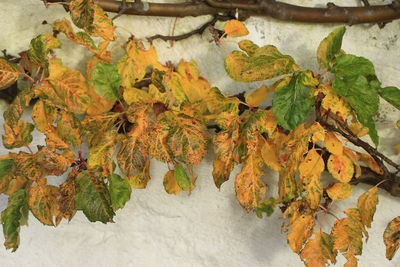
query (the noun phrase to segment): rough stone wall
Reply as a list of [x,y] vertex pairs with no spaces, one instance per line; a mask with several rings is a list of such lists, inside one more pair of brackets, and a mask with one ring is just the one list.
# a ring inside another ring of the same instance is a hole
[[[290,250],[280,229],[282,221],[278,210],[269,218],[259,219],[252,213],[246,214],[235,199],[233,181],[238,168],[231,174],[231,180],[225,183],[219,192],[215,187],[212,178],[212,151],[195,170],[198,175],[196,188],[190,197],[184,193],[175,197],[164,193],[162,178],[167,169],[165,165],[152,160],[151,179],[146,190],[134,190],[131,201],[117,213],[114,224],[89,223],[80,211],[70,223],[63,222],[57,228],[45,227],[32,216],[28,227],[21,227],[21,244],[17,252],[11,253],[0,246],[0,266],[14,267],[25,266],[185,266],[303,266],[299,257]],[[284,53],[292,55],[300,66],[314,70],[317,68],[315,52],[320,40],[337,25],[313,25],[288,23],[266,18],[251,18],[246,22],[251,34],[247,37],[260,45],[273,44]],[[378,76],[384,85],[400,86],[400,21],[388,24],[382,31],[375,25],[354,26],[348,28],[343,45],[344,51],[369,58],[374,62]],[[30,40],[38,34],[50,30],[49,26],[41,25],[42,20],[50,21],[68,16],[61,7],[51,7],[47,11],[39,0],[2,0],[0,11],[0,48],[14,54],[28,47]],[[226,93],[231,94],[256,88],[260,83],[245,84],[232,81],[225,73],[223,63],[226,53],[236,47],[230,43],[222,43],[222,49],[208,42],[209,36],[206,34],[175,43],[172,48],[168,42],[155,41],[161,62],[169,60],[176,64],[180,58],[196,60],[203,76]],[[372,227],[369,231],[370,236],[359,262],[360,266],[400,266],[399,254],[390,262],[385,259],[385,250],[382,239],[383,230],[388,222],[399,214],[399,200],[381,191],[380,202]],[[134,33],[139,38],[159,33],[168,34],[174,19],[168,18],[120,17],[115,23]],[[400,117],[390,105],[383,103],[378,119],[378,130],[381,134],[381,150],[398,162],[392,145],[400,141],[393,122]],[[82,64],[89,56],[83,49],[68,45],[68,41],[64,40],[64,52],[60,54],[65,64],[83,70]],[[183,33],[200,25],[207,17],[177,19],[176,34]],[[356,198],[369,187],[360,185],[354,192],[354,197],[347,201],[345,206],[337,206],[338,210],[356,206]],[[264,181],[270,184],[276,183],[277,176],[268,171]],[[318,1],[298,0],[298,3],[313,6]],[[0,211],[6,207],[6,197],[0,196]],[[343,1],[337,4],[360,5],[359,1]],[[60,178],[53,177],[48,179],[56,184],[60,183]],[[337,266],[342,266],[345,260],[339,255]],[[43,137],[38,135],[35,144],[43,143]],[[0,155],[8,153],[1,144]],[[119,30],[119,36],[128,37],[123,30]],[[267,193],[276,193],[272,187]],[[327,217],[326,225],[332,221]],[[317,3],[324,5],[324,1]]]

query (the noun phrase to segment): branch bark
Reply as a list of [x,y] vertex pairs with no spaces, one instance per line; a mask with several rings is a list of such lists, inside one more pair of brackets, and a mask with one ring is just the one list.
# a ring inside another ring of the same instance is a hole
[[[150,3],[142,1],[138,1],[126,3],[124,14],[134,15],[151,16],[179,17],[209,15],[216,15],[221,13],[229,15],[233,15],[237,13],[244,18],[251,16],[263,16],[272,17],[281,20],[296,22],[321,23],[345,23],[350,25],[368,23],[386,23],[400,18],[400,0],[395,0],[390,4],[384,5],[356,7],[344,7],[338,6],[332,3],[328,3],[326,8],[319,8],[298,6],[271,0],[246,1],[248,2],[240,1],[193,0],[181,3]],[[95,3],[99,5],[105,10],[109,12],[120,13],[122,6],[122,2],[113,0],[95,0]],[[61,0],[46,0],[50,3],[58,2]]]

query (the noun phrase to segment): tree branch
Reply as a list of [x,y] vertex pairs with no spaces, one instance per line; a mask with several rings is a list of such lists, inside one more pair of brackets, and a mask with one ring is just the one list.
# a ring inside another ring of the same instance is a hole
[[[138,1],[126,3],[123,14],[149,16],[156,16],[179,17],[224,14],[233,15],[237,12],[245,18],[249,16],[267,16],[286,21],[316,23],[345,23],[349,25],[367,23],[386,23],[400,18],[400,0],[395,0],[390,4],[384,5],[356,7],[341,7],[329,2],[326,8],[318,8],[297,6],[272,0],[247,1],[247,3],[243,1],[194,0],[181,3],[150,3],[142,1]],[[122,2],[113,0],[95,0],[95,3],[99,5],[105,10],[109,12],[120,13],[122,8]],[[57,2],[60,0],[45,0],[48,2]]]

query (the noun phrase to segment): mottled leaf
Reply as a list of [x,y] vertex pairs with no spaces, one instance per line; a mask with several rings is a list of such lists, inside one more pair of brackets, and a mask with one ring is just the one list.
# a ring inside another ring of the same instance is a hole
[[0,89],[4,89],[9,87],[10,86],[18,80],[19,74],[18,66],[15,64],[6,60],[7,59],[0,58]]
[[57,201],[59,208],[60,212],[59,216],[56,220],[61,220],[61,218],[65,218],[69,221],[72,219],[76,212],[75,203],[74,197],[76,193],[76,177],[79,173],[80,172],[75,169],[68,174],[68,176],[67,180],[60,185],[59,190],[59,195],[57,199]]
[[98,5],[94,4],[95,5],[91,5],[91,9],[93,9],[93,20],[91,24],[86,26],[86,24],[84,27],[85,31],[89,33],[91,36],[104,38],[103,39],[105,40],[112,41],[116,39],[115,33],[114,32],[116,27],[113,25],[113,21],[109,18],[102,8]]
[[278,124],[287,129],[292,130],[296,128],[305,119],[314,103],[314,98],[311,94],[313,88],[318,84],[318,80],[313,77],[310,71],[295,72],[291,78],[287,78],[277,85],[272,104],[272,110],[278,122]]
[[8,149],[17,148],[29,145],[32,142],[33,138],[31,134],[31,133],[34,129],[34,125],[30,123],[23,121],[19,121],[15,124],[11,126],[8,124],[4,124],[3,126],[5,130],[5,134],[1,137],[3,138],[3,143],[4,147]]
[[244,36],[249,34],[249,32],[246,27],[241,21],[235,20],[231,20],[227,22],[224,27],[224,31],[228,36],[233,37],[239,37]]
[[71,113],[65,112],[61,112],[61,116],[59,120],[57,122],[57,134],[64,140],[69,142],[74,146],[76,147],[82,143],[82,138],[83,132],[81,128],[82,127],[80,122],[78,118],[76,117]]
[[163,183],[165,191],[169,194],[179,194],[181,191],[180,185],[179,187],[176,177],[175,179],[175,172],[174,170],[170,170],[165,174],[164,178]]
[[[297,67],[292,57],[281,54],[275,46],[269,45],[267,46],[259,47],[252,53],[246,53],[238,51],[234,51],[228,55],[225,61],[225,68],[229,76],[236,81],[247,82],[252,82],[270,79],[281,75],[293,72]],[[249,41],[247,41],[247,48],[249,45]],[[256,46],[254,43],[252,47]]]
[[90,222],[100,221],[104,223],[111,222],[114,215],[111,202],[110,194],[104,182],[104,177],[100,175],[95,171],[82,171],[76,178],[76,182],[77,188],[76,193],[74,197],[75,202],[75,206],[77,210],[82,210],[85,215]]
[[331,154],[328,160],[327,166],[329,171],[335,179],[336,179],[344,183],[348,183],[352,178],[354,173],[354,169],[352,161],[346,156],[344,155],[339,155]]
[[338,54],[341,48],[343,36],[347,28],[343,27],[339,27],[341,28],[337,28],[331,32],[328,36],[321,41],[317,50],[317,59],[320,66],[326,70],[330,70],[332,63],[332,62]]
[[127,181],[116,174],[112,174],[108,179],[109,183],[108,187],[109,189],[111,200],[113,210],[115,211],[124,207],[126,203],[130,199],[132,190],[131,191],[131,187]]
[[43,178],[39,182],[34,184],[30,189],[28,193],[28,204],[31,211],[34,216],[41,222],[46,225],[55,225],[53,218],[58,216],[59,210],[56,200],[59,194],[59,191],[57,187],[45,184],[47,179]]
[[17,250],[20,241],[19,236],[20,227],[26,221],[28,214],[27,194],[25,189],[19,189],[10,196],[8,200],[8,204],[6,209],[2,211],[1,216],[1,221],[3,228],[3,232],[5,239],[4,245],[8,249],[12,249],[13,252]]
[[61,44],[59,40],[51,34],[49,32],[48,34],[40,35],[35,38],[31,40],[30,44],[29,49],[27,52],[28,57],[31,63],[41,67],[47,67],[48,61],[48,53],[49,53],[51,49],[60,48]]
[[343,154],[343,145],[336,136],[334,132],[326,132],[325,137],[325,145],[328,151],[333,154],[339,155]]
[[89,154],[87,162],[89,168],[100,167],[102,172],[105,176],[109,176],[114,172],[115,164],[113,160],[113,156],[115,152],[116,147],[117,135],[116,131],[112,130],[105,133],[103,133],[101,140],[97,145],[89,147]]
[[94,18],[94,1],[92,0],[72,0],[69,6],[71,17],[72,20],[77,27],[82,28],[86,28],[92,25]]
[[390,222],[389,222],[384,232],[383,237],[386,248],[386,258],[390,260],[392,259],[400,245],[400,216],[399,216],[395,218]]
[[366,227],[370,228],[371,226],[371,222],[373,221],[373,217],[375,213],[377,204],[378,204],[378,188],[375,186],[370,189],[366,192],[361,195],[358,199],[358,203],[357,205],[361,215],[362,222]]
[[332,264],[336,264],[336,251],[333,250],[333,243],[332,239],[330,235],[325,233],[319,230],[314,233],[314,239],[309,239],[303,250],[301,252],[300,257],[307,267],[323,267],[327,266],[329,260]]
[[342,97],[335,92],[330,84],[320,84],[317,89],[316,91],[315,89],[314,95],[316,96],[321,93],[325,96],[324,97],[321,102],[321,106],[322,106],[326,113],[329,109],[329,112],[334,114],[339,117],[344,122],[351,113],[351,108],[347,101]]

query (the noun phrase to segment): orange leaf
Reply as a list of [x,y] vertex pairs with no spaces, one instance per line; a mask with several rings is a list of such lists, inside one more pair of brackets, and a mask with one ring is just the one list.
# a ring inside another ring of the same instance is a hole
[[266,165],[273,170],[278,171],[282,168],[280,163],[279,162],[276,145],[272,142],[268,140],[264,143],[264,144],[261,149],[261,155]]
[[343,145],[336,136],[333,132],[327,132],[325,135],[325,145],[329,152],[333,153],[331,154],[341,155],[343,152]]
[[331,154],[328,160],[328,169],[334,178],[342,182],[347,183],[352,179],[354,173],[354,169],[352,161],[346,156],[344,155],[339,155]]
[[381,174],[381,175],[385,173],[384,172],[383,170],[378,164],[375,160],[375,159],[370,156],[369,154],[361,153],[357,153],[357,157],[358,156],[360,161],[364,162],[370,169],[376,173]]
[[239,37],[244,36],[249,34],[249,32],[246,27],[243,23],[237,20],[229,20],[225,25],[224,30],[227,35],[231,37]]
[[327,193],[330,198],[335,201],[342,201],[346,199],[351,196],[352,191],[352,187],[350,184],[344,183],[336,183],[326,189]]

